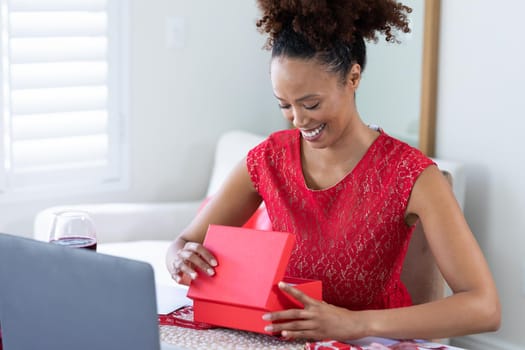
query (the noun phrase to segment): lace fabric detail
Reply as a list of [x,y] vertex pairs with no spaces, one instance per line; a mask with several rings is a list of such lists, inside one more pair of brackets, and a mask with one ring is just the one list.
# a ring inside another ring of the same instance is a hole
[[295,129],[277,132],[249,152],[247,159],[248,170],[255,187],[265,201],[273,230],[294,233],[298,239],[287,269],[288,276],[322,280],[323,284],[323,299],[332,304],[355,310],[399,307],[411,304],[410,296],[400,280],[401,269],[413,228],[406,225],[404,217],[410,193],[417,178],[425,168],[435,163],[416,149],[382,132],[352,171],[334,186],[323,190],[310,190],[305,184],[301,164],[301,137],[299,131]]

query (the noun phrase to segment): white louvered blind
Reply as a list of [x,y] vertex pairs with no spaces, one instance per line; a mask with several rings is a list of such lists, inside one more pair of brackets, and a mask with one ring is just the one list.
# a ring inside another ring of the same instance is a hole
[[126,79],[124,18],[125,14],[125,0],[1,0],[1,90],[2,154],[3,172],[0,176],[0,185],[6,190],[50,185],[106,183],[119,180],[125,167],[125,127]]

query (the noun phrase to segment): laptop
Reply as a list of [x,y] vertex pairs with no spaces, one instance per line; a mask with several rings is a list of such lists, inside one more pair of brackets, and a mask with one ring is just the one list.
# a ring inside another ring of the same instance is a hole
[[6,234],[0,234],[0,325],[4,350],[27,350],[42,349],[65,350],[123,349],[130,350],[160,350],[154,277],[152,266],[146,263],[102,254],[87,250],[64,247]]

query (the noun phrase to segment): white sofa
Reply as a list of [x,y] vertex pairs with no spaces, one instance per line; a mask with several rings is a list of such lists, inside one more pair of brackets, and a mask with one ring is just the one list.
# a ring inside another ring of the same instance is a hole
[[[96,225],[99,244],[98,251],[104,253],[146,261],[153,265],[157,284],[164,285],[174,284],[164,266],[164,257],[168,245],[194,217],[204,198],[196,201],[186,202],[156,203],[125,203],[85,204],[50,207],[38,213],[34,222],[34,238],[41,240],[47,240],[53,213],[65,209],[82,209],[90,213]],[[214,164],[206,196],[212,195],[218,188],[231,169],[243,158],[250,149],[263,140],[263,136],[241,131],[231,131],[222,135],[218,142],[214,159]],[[460,164],[436,159],[438,166],[452,175],[454,191],[461,206],[463,203],[465,184],[463,170]]]
[[[44,241],[48,239],[53,213],[63,210],[72,209],[79,209],[89,212],[96,226],[98,243],[98,252],[125,257],[148,262],[154,266],[156,283],[161,285],[174,284],[167,271],[164,264],[164,256],[168,245],[194,217],[205,198],[194,201],[186,201],[163,203],[99,203],[49,207],[37,213],[34,222],[34,238]],[[206,198],[217,191],[223,180],[231,170],[247,153],[252,148],[263,140],[263,136],[243,131],[234,130],[225,133],[219,138],[214,157],[214,164],[206,194]]]

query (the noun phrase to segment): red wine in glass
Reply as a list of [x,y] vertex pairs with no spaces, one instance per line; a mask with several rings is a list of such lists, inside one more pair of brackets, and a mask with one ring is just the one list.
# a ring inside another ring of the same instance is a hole
[[91,218],[87,212],[75,210],[68,210],[56,213],[55,213],[49,239],[50,243],[73,248],[82,248],[96,251],[97,246],[97,242],[94,224]]
[[69,236],[67,237],[62,237],[55,240],[51,240],[50,243],[75,248],[82,248],[91,250],[96,251],[97,245],[97,240],[91,237],[73,236]]

